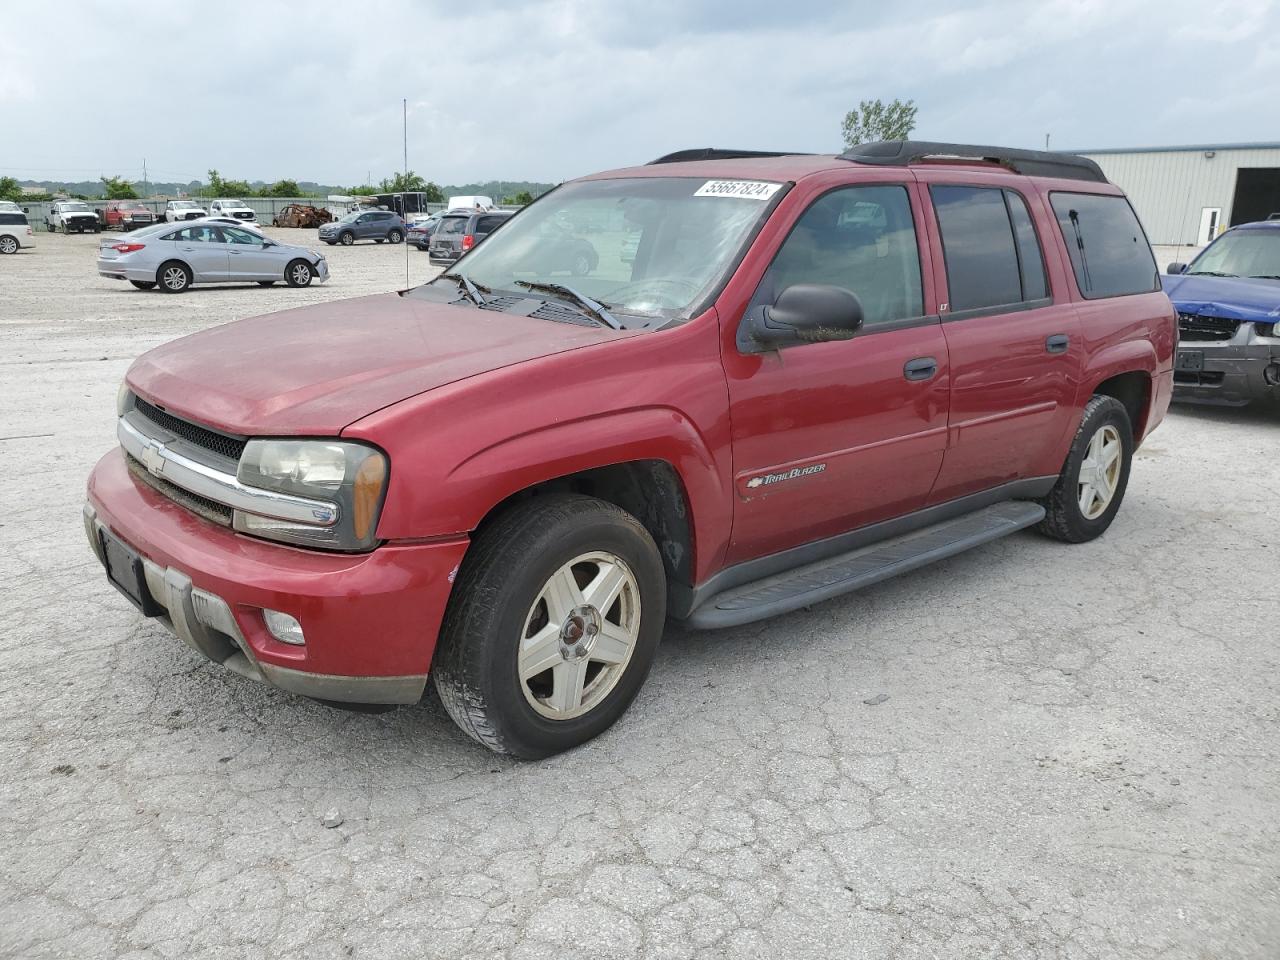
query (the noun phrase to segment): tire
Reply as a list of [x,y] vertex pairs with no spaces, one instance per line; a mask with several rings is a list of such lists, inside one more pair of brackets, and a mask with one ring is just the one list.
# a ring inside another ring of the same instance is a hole
[[306,287],[310,285],[314,277],[314,270],[311,264],[303,259],[296,259],[288,264],[285,271],[285,279],[290,287]]
[[0,236],[0,255],[9,255],[16,254],[19,248],[18,240],[10,235]]
[[149,281],[129,280],[131,285],[140,290],[153,290],[157,285],[157,283],[153,281]]
[[391,229],[385,238],[392,244],[398,244],[404,241],[404,235],[402,231],[398,229]]
[[[1053,489],[1041,502],[1046,510],[1046,516],[1037,529],[1047,536],[1068,543],[1083,543],[1098,537],[1110,526],[1123,500],[1131,467],[1134,445],[1132,428],[1126,408],[1117,400],[1108,396],[1094,396],[1088,403],[1060,475]],[[1092,465],[1096,460],[1101,464],[1095,471]],[[1120,448],[1112,454],[1113,444]]]
[[586,276],[592,269],[589,256],[584,252],[578,252],[573,258],[571,269],[572,274],[576,276]]
[[161,265],[157,272],[157,283],[162,291],[168,293],[178,293],[185,292],[191,285],[193,277],[190,268],[179,261],[167,261]]
[[343,231],[337,240],[343,245],[352,245],[355,240],[354,234],[349,231]]
[[56,227],[50,222],[46,221],[47,232],[53,233],[56,232]]
[[[447,711],[464,732],[489,749],[527,759],[539,759],[582,744],[608,729],[626,710],[644,682],[660,641],[666,614],[666,578],[658,547],[637,519],[610,503],[579,495],[545,495],[518,504],[481,529],[467,553],[451,595],[432,668],[433,683]],[[614,578],[615,590],[602,613],[584,601],[604,575]],[[544,637],[525,669],[536,670],[541,661],[549,666],[521,679],[520,638]]]

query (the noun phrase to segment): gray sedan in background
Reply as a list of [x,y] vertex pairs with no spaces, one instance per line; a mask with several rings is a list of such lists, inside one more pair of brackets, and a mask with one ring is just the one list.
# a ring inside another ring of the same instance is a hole
[[181,293],[195,283],[256,282],[266,287],[279,280],[296,287],[307,287],[313,282],[324,282],[330,275],[324,255],[302,247],[285,245],[244,228],[204,219],[177,224],[167,223],[121,235],[101,238],[97,265],[100,276],[128,281],[135,287],[146,291],[157,287],[164,292]]

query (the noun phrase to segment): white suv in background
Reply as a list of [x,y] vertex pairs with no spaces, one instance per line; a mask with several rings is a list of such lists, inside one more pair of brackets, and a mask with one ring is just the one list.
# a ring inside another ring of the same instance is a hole
[[23,211],[16,204],[9,201],[0,201],[0,255],[15,254],[21,247],[35,247],[34,234]]
[[166,205],[164,216],[165,221],[174,222],[204,218],[209,214],[203,207],[190,200],[171,200]]
[[256,212],[242,201],[238,199],[215,199],[209,203],[209,216],[231,218],[249,223],[256,223]]

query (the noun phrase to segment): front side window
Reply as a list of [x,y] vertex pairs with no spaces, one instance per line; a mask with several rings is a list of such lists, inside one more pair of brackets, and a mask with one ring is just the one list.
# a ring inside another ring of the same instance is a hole
[[1132,208],[1123,196],[1054,192],[1049,197],[1069,254],[1079,289],[1085,300],[1152,292],[1160,289],[1159,274],[1147,239]]
[[764,275],[751,303],[773,303],[785,288],[797,284],[837,285],[853,292],[862,304],[866,327],[923,314],[920,262],[916,234],[906,187],[896,185],[851,187],[834,190],[818,199],[801,215]]
[[244,230],[228,226],[222,228],[222,232],[227,242],[236,244],[259,245],[262,243],[262,239]]
[[[687,317],[722,285],[750,238],[774,206],[783,184],[759,181],[654,176],[579,181],[563,185],[509,219],[484,242],[468,254],[456,270],[484,288],[524,296],[530,295],[523,283],[564,284],[606,306],[626,326],[650,326]],[[436,236],[454,234],[453,218],[444,220]],[[553,224],[559,239],[549,243],[548,232]]]

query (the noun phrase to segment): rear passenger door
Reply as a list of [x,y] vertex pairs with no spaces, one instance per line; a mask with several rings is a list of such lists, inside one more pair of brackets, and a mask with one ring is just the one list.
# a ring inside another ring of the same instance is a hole
[[949,183],[933,171],[920,171],[933,207],[939,283],[945,288],[941,313],[951,366],[947,453],[929,502],[943,502],[1025,478],[1057,473],[1062,464],[1053,462],[1071,418],[1080,368],[1081,347],[1078,318],[1065,288],[1060,262],[1052,265],[1061,289],[1055,290],[1044,252],[1049,242],[1037,228],[1032,210],[1040,211],[1040,223],[1049,223],[1039,195],[1025,189],[1023,181],[974,185]]
[[215,282],[229,280],[229,253],[220,228],[205,223],[204,225],[186,227],[169,236],[175,243],[178,258],[186,262],[193,272],[195,282]]

